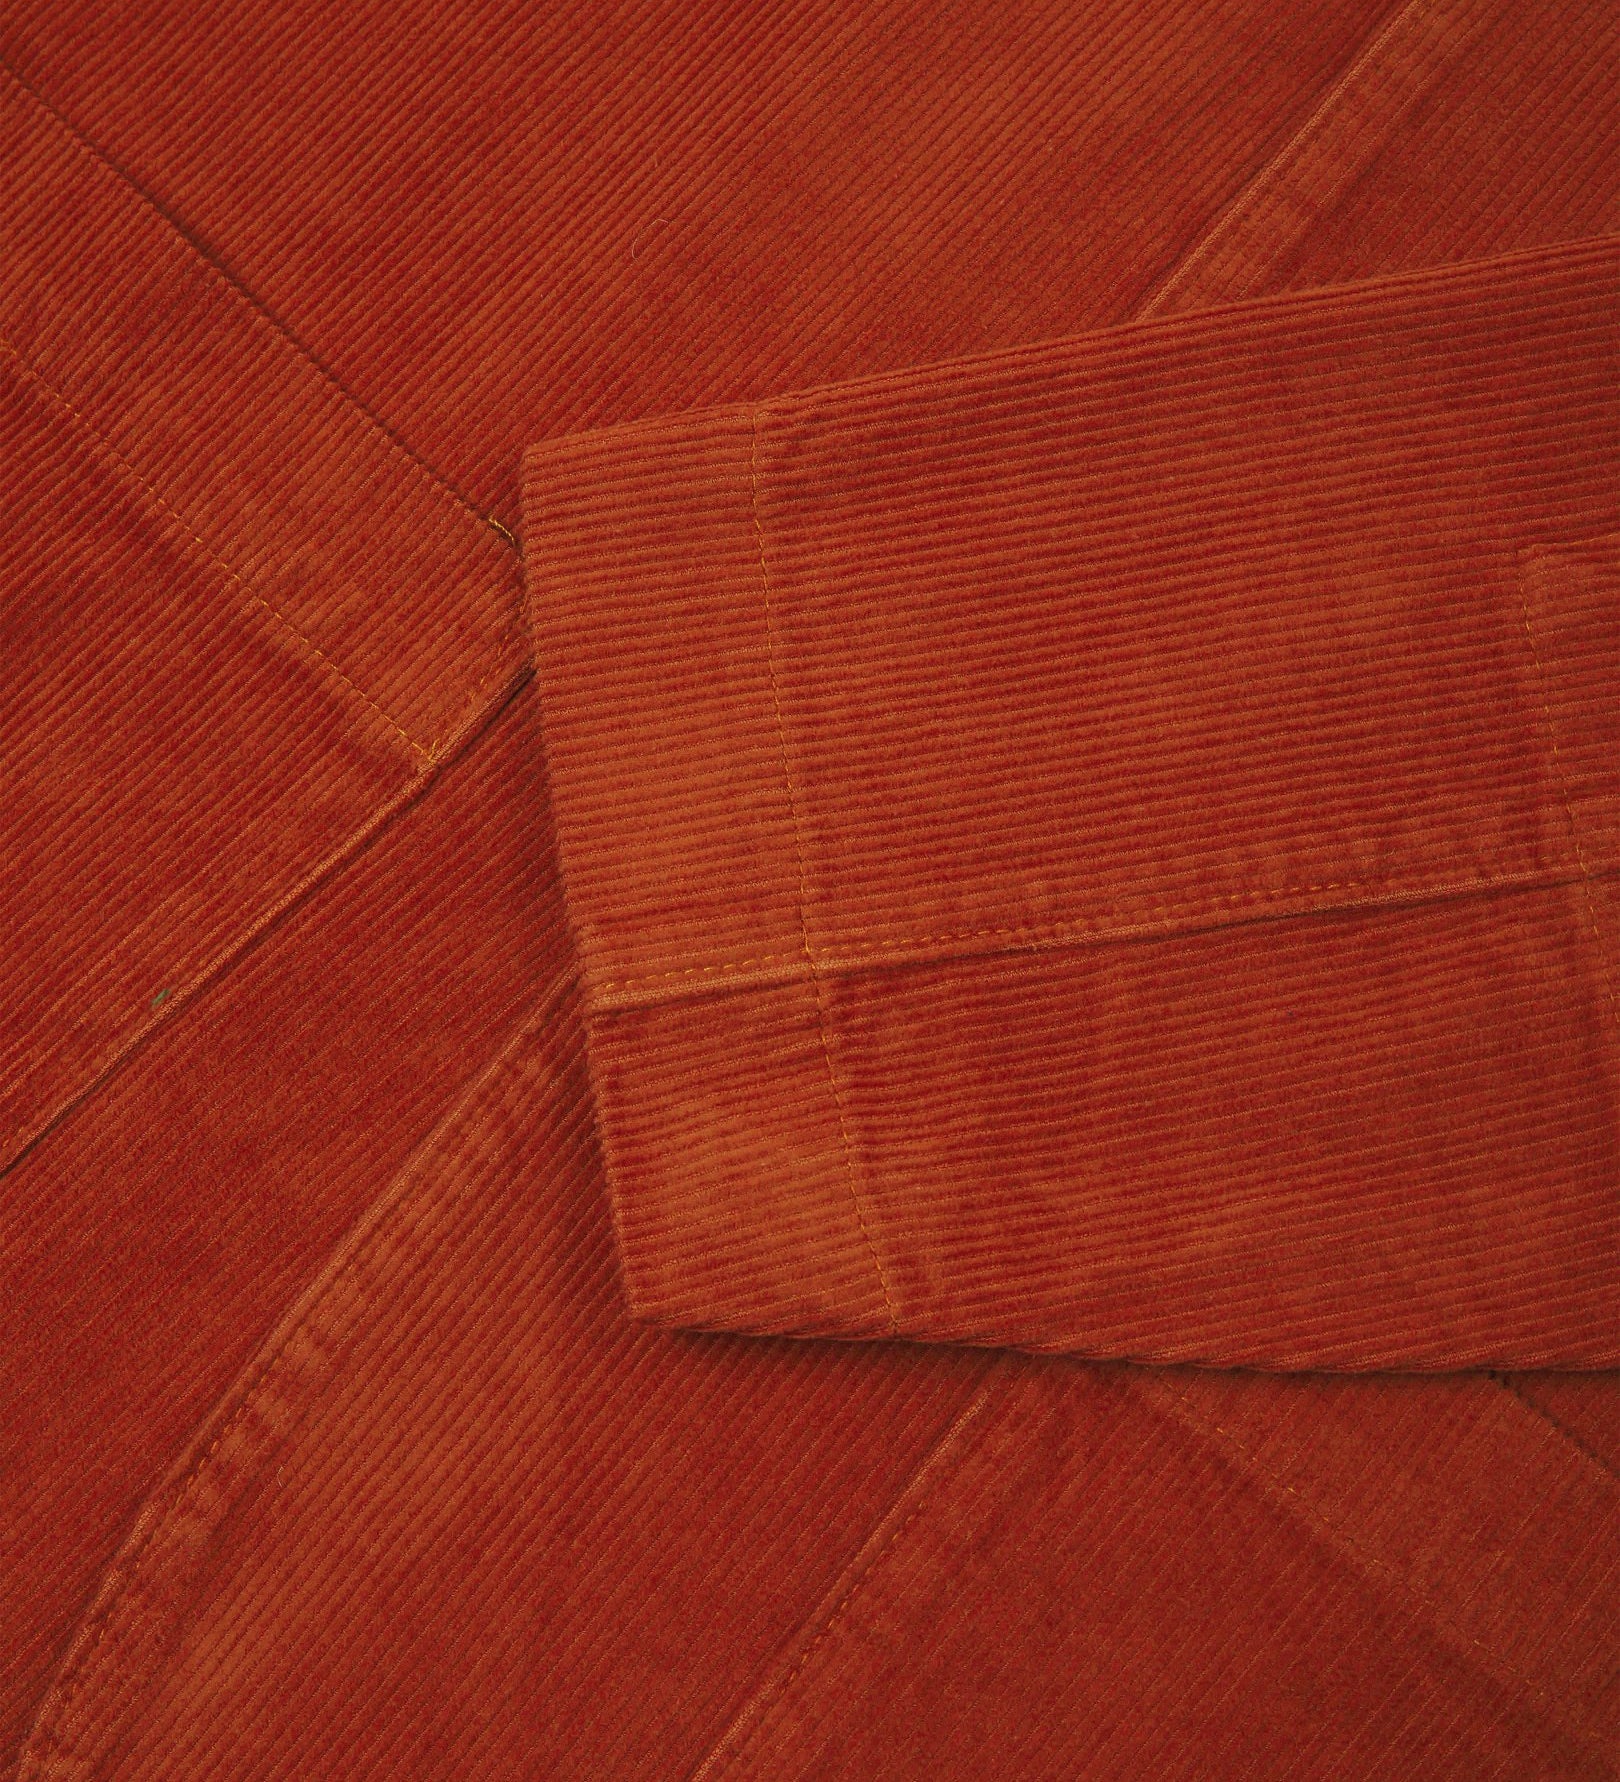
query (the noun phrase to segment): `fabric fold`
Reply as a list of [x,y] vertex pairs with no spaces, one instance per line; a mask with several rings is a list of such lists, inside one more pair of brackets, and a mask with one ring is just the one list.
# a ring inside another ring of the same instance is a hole
[[0,929],[10,941],[0,1005],[0,1170],[14,1163],[270,923],[371,833],[470,735],[522,668],[517,562],[508,542],[349,400],[256,305],[7,70],[0,75],[0,457],[7,483],[0,523],[0,763]]
[[551,442],[526,458],[526,549],[550,774],[589,1011],[592,1067],[630,1304],[660,1322],[749,1331],[909,1337],[1280,1368],[1593,1367],[1620,1362],[1617,1279],[1620,577],[1617,548],[1619,240],[1605,238],[1401,277],[1235,305],[996,356]]

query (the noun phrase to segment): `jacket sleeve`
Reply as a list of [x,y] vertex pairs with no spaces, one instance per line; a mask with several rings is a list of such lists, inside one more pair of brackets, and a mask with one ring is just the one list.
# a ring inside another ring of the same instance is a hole
[[1110,1356],[1314,1369],[1620,1365],[1620,514],[1620,237],[1234,306],[982,359],[554,441],[526,458],[526,547],[549,770],[590,1015],[591,1062],[629,1301],[650,1319],[717,1330],[963,1341]]

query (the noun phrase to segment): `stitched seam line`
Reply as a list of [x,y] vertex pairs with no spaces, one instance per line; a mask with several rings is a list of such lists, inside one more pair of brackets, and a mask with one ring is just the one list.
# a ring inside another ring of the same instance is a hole
[[766,663],[783,778],[787,796],[797,872],[797,909],[802,950],[815,1000],[818,1038],[834,1102],[851,1202],[880,1287],[891,1332],[898,1334],[899,1322],[890,1286],[870,1229],[858,1187],[856,1165],[844,1097],[830,1047],[825,992],[809,937],[807,915],[808,890],[806,857],[798,797],[791,772],[782,699],[777,667],[776,631],[762,522],[759,508],[757,454],[759,409],[750,408],[750,510],[758,555],[766,637]]
[[1533,628],[1522,566],[1518,578],[1519,605],[1525,634],[1537,675],[1544,721],[1560,798],[1576,859],[1600,974],[1616,1032],[1620,1035],[1620,1004],[1617,1000],[1593,892],[1593,874],[1583,846],[1575,816],[1567,771],[1559,745],[1551,706],[1549,680]]
[[1487,1377],[1532,1415],[1548,1426],[1560,1436],[1594,1468],[1616,1484],[1620,1484],[1620,1473],[1566,1423],[1525,1395],[1513,1382],[1509,1374],[1499,1370],[1489,1370]]
[[[1544,1707],[1555,1727],[1568,1727],[1547,1691],[1499,1650],[1466,1630],[1437,1600],[1353,1535],[1345,1524],[1334,1519],[1266,1463],[1246,1443],[1196,1406],[1190,1397],[1171,1386],[1159,1383],[1156,1391],[1180,1404],[1188,1419],[1205,1432],[1217,1434],[1256,1477],[1292,1499],[1306,1519],[1355,1554],[1362,1563],[1387,1578],[1399,1592],[1421,1605],[1433,1618],[1435,1627],[1470,1645],[1517,1682]],[[1466,1610],[1486,1580],[1480,1579],[1458,1606]],[[1551,1440],[1555,1433],[1549,1426],[1545,1438]]]
[[[1301,907],[1299,915],[1339,914],[1458,895],[1513,888],[1555,887],[1575,880],[1530,868],[1451,881],[1406,884],[1377,879],[1356,879],[1262,889],[1225,895],[1202,905],[1171,903],[1144,904],[1146,919],[1099,926],[1076,922],[1049,925],[999,926],[878,941],[838,938],[838,953],[870,956],[834,970],[858,970],[911,962],[916,949],[990,939],[1003,939],[1011,944],[972,955],[993,958],[1014,952],[1210,930],[1242,924],[1242,915],[1227,921],[1222,911],[1338,890],[1383,888],[1385,897]],[[687,978],[803,964],[801,953],[775,953],[596,981],[594,992],[635,991]],[[1120,905],[1111,904],[1109,915],[1120,916]]]
[[157,198],[118,166],[51,101],[22,78],[10,63],[0,59],[0,71],[61,132],[98,175],[131,193],[156,217],[175,242],[242,308],[255,324],[297,355],[374,433],[390,453],[439,497],[446,498],[474,519],[495,531],[514,552],[520,548],[514,535],[492,514],[484,514],[464,493],[417,454],[374,415],[300,339],[245,286],[193,243],[181,222]]
[[[1268,204],[1299,195],[1290,186],[1302,162],[1315,150],[1349,104],[1372,80],[1388,74],[1387,52],[1435,12],[1432,0],[1407,0],[1361,44],[1300,126],[1243,188],[1193,248],[1181,258],[1133,319],[1154,318],[1190,287],[1196,297],[1200,277],[1234,232],[1253,225]],[[1376,156],[1409,109],[1410,101],[1398,94],[1393,109],[1387,109],[1375,139],[1363,142],[1357,166]],[[1282,257],[1297,245],[1297,240],[1272,241],[1260,262],[1268,273],[1275,272]],[[1436,69],[1450,67],[1463,46],[1457,44]]]
[[[262,1406],[263,1397],[285,1367],[303,1365],[307,1376],[328,1365],[343,1337],[328,1330],[316,1334],[316,1325],[336,1292],[374,1265],[382,1246],[393,1238],[415,1206],[412,1193],[447,1133],[451,1132],[483,1087],[568,993],[567,978],[546,990],[393,1179],[381,1205],[361,1218],[332,1261],[331,1272],[317,1281],[234,1387],[237,1398],[207,1447],[161,1495],[162,1503],[128,1552],[115,1559],[111,1591],[77,1632],[86,1642],[58,1676],[25,1745],[18,1781],[42,1773],[42,1764],[73,1750],[80,1740],[67,1723],[76,1700],[92,1679],[94,1662],[123,1610],[140,1608],[145,1556],[159,1535],[172,1533],[175,1520],[189,1511],[221,1446]],[[297,1342],[306,1346],[302,1354],[293,1354]],[[36,1756],[36,1743],[46,1748]]]
[[296,626],[267,601],[197,533],[191,524],[90,420],[60,391],[32,365],[10,341],[0,334],[0,348],[15,364],[19,373],[96,440],[127,480],[133,482],[207,557],[210,563],[240,588],[247,598],[262,608],[356,698],[367,707],[424,763],[431,759],[430,752],[419,745],[400,724],[358,686]]
[[777,1709],[807,1664],[837,1628],[853,1602],[883,1568],[921,1514],[932,1507],[943,1484],[933,1476],[954,1460],[954,1471],[945,1478],[959,1477],[972,1452],[961,1447],[968,1430],[981,1419],[995,1396],[995,1360],[987,1364],[976,1391],[901,1490],[887,1515],[909,1494],[915,1493],[915,1500],[900,1522],[884,1533],[879,1522],[872,1532],[878,1544],[858,1552],[852,1564],[853,1575],[814,1636],[809,1640],[788,1672],[753,1698],[692,1775],[689,1782],[705,1782],[719,1767],[732,1768],[735,1761],[755,1751],[769,1729],[769,1716]]

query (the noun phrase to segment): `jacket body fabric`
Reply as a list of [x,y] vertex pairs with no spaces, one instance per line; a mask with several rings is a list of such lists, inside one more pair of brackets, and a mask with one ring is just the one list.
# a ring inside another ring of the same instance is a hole
[[1620,1759],[1620,13],[1578,0],[883,4],[94,8],[26,0],[0,8],[0,874],[7,967],[1,990],[0,1765],[25,1778],[1615,1777]]

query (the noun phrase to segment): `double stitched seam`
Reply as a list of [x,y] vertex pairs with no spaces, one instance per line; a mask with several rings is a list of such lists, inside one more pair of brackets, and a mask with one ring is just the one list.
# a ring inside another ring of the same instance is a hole
[[[1299,238],[1288,222],[1289,212],[1318,216],[1321,206],[1300,179],[1301,169],[1327,145],[1334,171],[1348,173],[1364,166],[1382,150],[1389,136],[1435,79],[1450,69],[1489,17],[1484,7],[1474,7],[1461,28],[1447,32],[1446,9],[1430,0],[1409,0],[1358,46],[1335,80],[1291,137],[1240,191],[1205,234],[1176,264],[1133,319],[1149,319],[1187,292],[1204,302],[1212,300],[1203,275],[1212,262],[1220,278],[1220,255],[1229,238],[1268,220],[1272,223],[1262,254],[1250,253],[1251,268],[1240,286],[1230,283],[1214,300],[1225,301],[1257,293],[1262,280],[1275,275]],[[1356,102],[1381,88],[1389,95],[1379,109],[1357,127]],[[1421,84],[1402,89],[1399,72],[1402,61],[1419,66]],[[1276,225],[1281,212],[1283,234]]]
[[419,762],[428,763],[432,758],[431,753],[416,742],[403,727],[344,673],[302,631],[259,594],[243,576],[215,551],[191,524],[124,455],[105,434],[27,360],[10,341],[0,335],[0,349],[14,362],[20,375],[39,390],[96,441],[126,479],[138,487],[153,504],[201,550],[212,564],[322,664],[324,668],[401,740]]
[[1617,1000],[1593,891],[1593,874],[1581,840],[1564,759],[1558,743],[1556,723],[1552,712],[1549,679],[1535,636],[1521,563],[1518,574],[1518,592],[1523,628],[1536,672],[1545,728],[1560,799],[1579,871],[1598,966],[1615,1030],[1620,1035],[1620,1005]]
[[818,1037],[836,1112],[846,1178],[857,1221],[880,1286],[891,1332],[898,1334],[899,1322],[890,1286],[868,1223],[859,1188],[856,1163],[844,1095],[830,1047],[825,991],[809,937],[807,916],[808,877],[799,799],[792,776],[777,663],[776,628],[758,491],[758,407],[750,408],[750,509],[758,554],[766,639],[766,663],[783,777],[788,802],[797,873],[797,912],[802,950],[815,1000]]
[[[1367,878],[1249,889],[1197,903],[1162,901],[1142,904],[1140,920],[1119,920],[1124,913],[1119,903],[1109,904],[1107,923],[1065,922],[1042,925],[1008,925],[863,941],[857,928],[837,937],[839,955],[868,955],[861,959],[822,961],[817,969],[859,970],[912,962],[916,949],[996,939],[1009,944],[981,951],[989,959],[1024,951],[1127,940],[1209,926],[1236,926],[1245,921],[1244,907],[1345,890],[1378,891],[1379,897],[1303,907],[1298,915],[1345,913],[1391,903],[1526,887],[1546,882],[1546,874],[1513,869],[1506,873],[1428,882]],[[633,991],[694,977],[802,964],[803,953],[772,953],[598,981],[597,992]],[[1574,882],[1553,878],[1552,883]]]
[[302,1364],[309,1374],[329,1365],[332,1355],[301,1327],[296,1331],[305,1347],[290,1363],[291,1345],[283,1341],[272,1356],[250,1376],[239,1399],[201,1456],[173,1483],[126,1557],[121,1557],[107,1597],[79,1632],[87,1642],[59,1677],[25,1749],[20,1778],[41,1774],[40,1764],[64,1755],[71,1757],[78,1740],[69,1722],[77,1701],[94,1680],[96,1659],[109,1640],[128,1630],[130,1614],[150,1607],[155,1587],[144,1575],[144,1559],[160,1535],[172,1535],[176,1520],[185,1516],[207,1481],[219,1449],[253,1416],[262,1412],[262,1394],[268,1391],[283,1368]]

